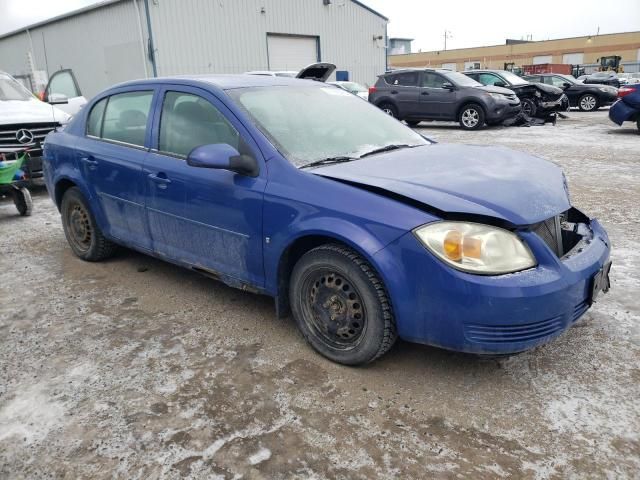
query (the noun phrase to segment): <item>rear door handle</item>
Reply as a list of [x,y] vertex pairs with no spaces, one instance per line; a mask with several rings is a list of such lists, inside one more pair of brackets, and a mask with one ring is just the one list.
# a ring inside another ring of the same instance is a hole
[[90,170],[94,170],[97,168],[98,162],[92,155],[90,155],[86,156],[80,157],[80,161],[85,164],[87,165]]
[[168,188],[167,187],[169,183],[170,185],[171,181],[170,179],[166,177],[166,174],[160,173],[158,174],[149,174],[148,177],[150,180],[157,184],[158,188],[164,189]]
[[389,92],[394,95],[399,93],[397,92],[399,91],[394,91],[396,90]]

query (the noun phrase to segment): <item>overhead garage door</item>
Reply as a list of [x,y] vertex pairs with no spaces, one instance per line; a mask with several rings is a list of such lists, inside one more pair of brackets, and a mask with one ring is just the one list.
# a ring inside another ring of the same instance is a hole
[[297,71],[308,65],[319,61],[318,56],[318,37],[267,34],[267,38],[269,70],[290,70]]
[[568,53],[563,55],[563,63],[566,64],[576,65],[584,63],[584,54],[582,53]]
[[534,56],[533,59],[533,64],[536,65],[543,64],[552,63],[552,55],[543,55],[539,56]]

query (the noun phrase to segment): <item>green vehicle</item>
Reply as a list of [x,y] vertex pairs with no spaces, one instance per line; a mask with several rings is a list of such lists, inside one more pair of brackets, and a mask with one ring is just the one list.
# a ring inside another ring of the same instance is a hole
[[31,195],[27,187],[28,179],[21,168],[29,155],[27,150],[13,153],[4,153],[0,154],[0,195],[5,195],[10,194],[18,211],[21,216],[27,216],[31,215],[33,206]]

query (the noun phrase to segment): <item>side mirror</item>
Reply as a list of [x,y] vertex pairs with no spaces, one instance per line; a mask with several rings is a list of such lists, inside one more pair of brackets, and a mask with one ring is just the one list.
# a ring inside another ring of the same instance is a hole
[[250,156],[246,155],[241,155],[233,146],[226,144],[207,144],[195,148],[187,155],[187,164],[193,167],[229,170],[242,175],[256,177],[259,172],[258,164],[256,160]]
[[68,104],[68,98],[67,96],[63,94],[52,93],[48,95],[47,102],[48,103],[52,105]]
[[563,85],[565,89],[569,88],[571,87],[571,83],[567,82],[564,82]]
[[442,85],[442,88],[445,89],[450,90],[454,90],[454,85],[452,83],[448,82],[444,82]]
[[507,88],[507,84],[504,82],[502,81],[498,81],[494,83],[494,86],[499,87]]

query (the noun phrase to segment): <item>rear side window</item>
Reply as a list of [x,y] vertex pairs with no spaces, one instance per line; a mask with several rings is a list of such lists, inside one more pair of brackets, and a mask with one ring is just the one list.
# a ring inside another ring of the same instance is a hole
[[207,100],[199,96],[181,92],[167,92],[163,103],[160,126],[159,151],[182,157],[186,157],[191,150],[199,146],[209,144],[228,144],[239,150],[239,134],[218,109]]
[[109,97],[104,116],[102,131],[102,138],[137,146],[144,146],[147,122],[148,117],[153,96],[153,91],[136,91],[113,95]]
[[386,78],[387,83],[391,85],[410,86],[417,86],[418,82],[418,72],[407,72],[395,74],[387,77]]
[[92,136],[97,137],[101,137],[101,132],[103,116],[106,104],[108,99],[106,98],[95,104],[90,113],[88,119],[87,123],[87,127],[86,134]]

